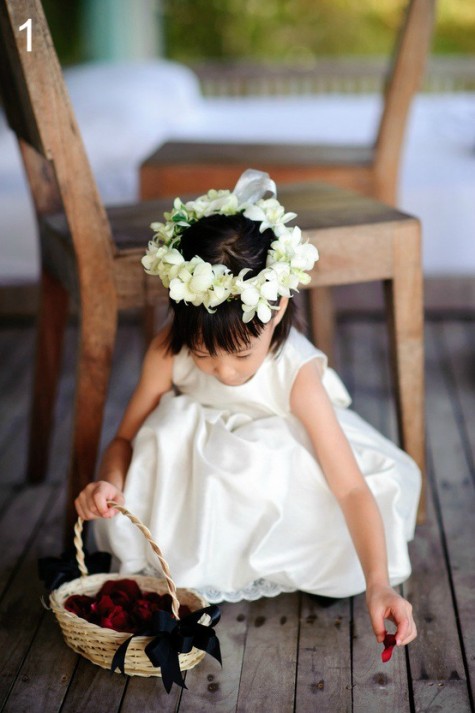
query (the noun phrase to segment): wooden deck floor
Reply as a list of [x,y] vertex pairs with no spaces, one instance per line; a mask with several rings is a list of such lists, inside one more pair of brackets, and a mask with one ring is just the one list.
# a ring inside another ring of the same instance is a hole
[[[97,668],[74,653],[64,645],[53,615],[41,606],[42,588],[36,577],[37,556],[59,553],[74,374],[75,327],[69,328],[48,482],[35,487],[22,484],[24,466],[34,333],[31,326],[0,324],[0,449],[1,455],[0,530],[0,710],[10,713],[100,713],[161,711],[239,713],[341,713],[418,712],[463,713],[474,710],[473,695],[475,676],[475,578],[474,555],[475,531],[475,333],[473,320],[427,320],[427,428],[430,485],[428,522],[419,528],[411,549],[414,573],[403,589],[414,606],[420,636],[405,650],[397,650],[389,664],[381,664],[380,650],[371,633],[363,596],[343,600],[325,609],[317,605],[301,593],[255,602],[223,606],[223,617],[218,629],[224,657],[222,670],[213,659],[206,660],[185,677],[190,690],[173,689],[168,697],[158,679],[128,678]],[[381,322],[355,317],[340,323],[339,370],[353,395],[355,409],[385,433],[394,436],[395,418],[389,397],[384,328]],[[134,382],[142,352],[140,329],[129,323],[121,327],[103,438],[109,439]]]

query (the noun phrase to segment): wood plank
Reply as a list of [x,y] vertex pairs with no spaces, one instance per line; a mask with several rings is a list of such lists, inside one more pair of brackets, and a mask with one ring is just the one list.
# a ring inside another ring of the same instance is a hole
[[44,592],[37,573],[37,557],[52,554],[52,543],[58,543],[62,524],[62,513],[65,501],[60,499],[57,489],[50,496],[46,510],[47,515],[37,537],[14,575],[2,600],[0,607],[0,691],[0,707],[6,699],[16,679],[18,671],[27,654],[36,631],[45,613],[40,600]]
[[238,698],[237,713],[253,713],[266,710],[276,713],[288,713],[293,710],[297,659],[299,594],[295,593],[271,598],[264,598],[252,603]]
[[417,702],[415,710],[442,713],[465,713],[466,711],[470,713],[473,709],[468,701],[466,681],[454,681],[414,681],[414,697]]
[[24,412],[15,423],[9,423],[8,432],[5,432],[5,440],[4,444],[1,448],[1,471],[2,485],[12,488],[21,488],[25,482],[26,460],[26,445],[28,441],[28,428]]
[[[9,453],[9,448],[12,440],[18,436],[18,430],[22,427],[25,413],[29,407],[31,386],[31,371],[30,367],[33,351],[32,330],[12,329],[0,329],[0,392],[4,406],[0,411],[0,450],[3,464],[1,476],[2,484],[12,480]],[[29,332],[23,336],[24,331]],[[15,378],[11,378],[14,373]]]
[[337,600],[329,607],[321,607],[307,595],[302,594],[296,689],[295,713],[307,713],[312,710],[316,710],[320,713],[349,713],[352,709],[352,688],[350,651],[351,621],[350,599]]
[[45,516],[45,508],[50,506],[50,502],[55,496],[55,488],[47,483],[42,485],[26,487],[16,493],[8,508],[0,519],[0,541],[2,545],[0,549],[0,598],[5,594],[5,590],[8,584],[20,562],[26,547],[31,543],[31,539],[38,529]]
[[[427,367],[428,377],[437,382],[438,389],[428,388],[428,425],[434,469],[437,503],[442,521],[446,548],[451,568],[451,583],[453,590],[455,611],[459,621],[462,650],[465,660],[466,671],[456,668],[450,673],[473,682],[475,675],[475,663],[472,656],[475,646],[475,603],[473,599],[475,588],[475,574],[473,552],[473,543],[475,539],[475,524],[473,518],[475,503],[475,488],[471,476],[472,454],[462,430],[460,406],[460,392],[454,388],[457,383],[461,389],[466,388],[471,377],[471,366],[464,355],[452,358],[452,351],[445,339],[444,326],[435,324],[428,329],[428,341],[432,348],[433,356]],[[457,348],[453,354],[461,354]],[[473,706],[473,687],[471,693]]]
[[23,664],[20,668],[15,682],[5,706],[4,713],[31,713],[35,711],[44,711],[48,713],[59,711],[79,658],[65,643],[59,626],[52,612],[44,612],[40,625]]
[[[30,384],[32,351],[30,357],[22,367],[12,369],[19,377],[13,381],[18,382],[18,393],[11,393],[3,392],[2,397],[8,405],[5,412],[11,412],[15,409],[12,404],[17,403],[19,410],[18,417],[12,428],[0,429],[0,436],[5,441],[4,446],[0,447],[2,454],[2,481],[6,484],[21,484],[25,482],[26,455],[25,444],[28,440],[28,436],[30,412]],[[74,387],[74,376],[75,350],[77,338],[77,329],[71,326],[66,332],[62,374],[59,385],[55,414],[55,425],[50,449],[51,459],[48,475],[48,481],[63,481],[67,470],[70,447],[71,410],[72,398]]]
[[63,483],[67,476],[69,465],[71,446],[73,409],[76,378],[77,351],[79,330],[77,325],[72,324],[66,328],[64,337],[62,363],[54,416],[54,427],[51,441],[48,474],[48,479],[52,482]]
[[253,608],[250,602],[243,601],[235,604],[227,603],[220,605],[222,613],[222,618],[216,628],[221,648],[223,664],[222,669],[216,661],[208,656],[196,667],[187,673],[186,682],[189,690],[183,692],[179,709],[180,713],[206,713],[211,710],[216,713],[232,713],[236,711],[246,638],[248,627],[253,625],[250,619]]
[[[403,586],[404,595],[413,603],[415,621],[418,628],[418,636],[408,647],[408,652],[413,690],[414,702],[416,710],[429,710],[426,705],[440,688],[444,688],[443,697],[438,698],[438,704],[444,702],[444,707],[436,710],[461,713],[471,711],[464,671],[462,656],[451,594],[449,575],[443,551],[438,524],[435,516],[431,497],[428,497],[427,523],[418,527],[415,540],[410,546],[410,553],[413,570],[411,577]],[[465,686],[465,696],[462,703],[462,690]]]
[[12,372],[11,367],[13,364],[17,366],[18,375],[25,370],[33,352],[34,344],[34,331],[33,326],[29,324],[2,322],[0,325],[0,363],[3,367],[0,371],[0,393],[2,393],[5,386],[11,379]]
[[464,446],[465,453],[472,477],[475,483],[475,392],[474,371],[475,337],[474,320],[465,320],[451,321],[447,319],[440,324],[442,337],[439,347],[439,355],[443,350],[442,363],[446,365],[445,378],[449,380],[451,387],[454,413]]
[[178,686],[174,685],[169,695],[164,688],[160,677],[150,677],[148,678],[136,676],[128,678],[127,684],[122,702],[120,708],[120,713],[151,713],[156,713],[158,710],[161,713],[172,713],[178,711],[182,692]]
[[117,673],[113,674],[109,671],[93,664],[83,657],[79,657],[79,662],[61,708],[61,713],[76,713],[80,711],[84,713],[98,713],[98,711],[108,711],[108,713],[114,713],[119,710],[127,681],[127,677]]
[[397,441],[397,431],[394,401],[391,396],[388,350],[388,341],[384,322],[380,320],[352,319],[341,323],[339,328],[342,374],[353,401],[351,406],[358,414],[387,437]]
[[6,485],[0,484],[0,517],[1,519],[4,515],[11,502],[14,500],[17,490],[14,485]]

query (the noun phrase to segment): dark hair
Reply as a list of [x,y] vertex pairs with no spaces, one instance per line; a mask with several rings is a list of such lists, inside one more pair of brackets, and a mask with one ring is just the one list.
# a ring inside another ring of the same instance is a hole
[[[251,269],[245,277],[252,277],[265,268],[268,250],[275,237],[271,229],[260,232],[260,223],[249,219],[240,214],[229,216],[217,214],[200,219],[185,230],[181,238],[180,250],[187,261],[197,255],[210,264],[224,264],[235,276],[244,268]],[[167,339],[168,349],[175,355],[186,345],[191,351],[203,345],[213,357],[219,349],[230,353],[249,347],[251,337],[258,337],[265,326],[256,316],[248,323],[243,323],[241,302],[239,298],[226,301],[217,307],[215,312],[210,314],[203,305],[198,307],[187,305],[183,301],[178,303],[170,299],[170,307],[173,314],[173,321]],[[274,331],[271,343],[271,350],[276,353],[286,340],[296,316],[293,300],[289,300],[286,312]]]

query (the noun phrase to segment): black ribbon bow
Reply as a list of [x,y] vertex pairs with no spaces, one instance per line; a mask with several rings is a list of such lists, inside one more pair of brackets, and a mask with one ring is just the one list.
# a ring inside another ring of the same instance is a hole
[[[38,559],[38,573],[40,578],[44,583],[49,592],[54,590],[64,583],[80,577],[80,573],[76,559],[76,551],[73,547],[60,554],[60,557],[44,557]],[[92,574],[108,572],[110,568],[111,556],[108,552],[97,552],[90,554],[85,550],[85,563],[89,573]]]
[[[193,647],[200,649],[214,657],[220,664],[222,663],[219,642],[213,628],[219,621],[221,614],[219,609],[215,604],[193,612],[178,621],[168,612],[161,610],[153,613],[150,624],[146,630],[138,632],[125,641],[118,647],[111,664],[111,671],[118,669],[125,674],[125,657],[129,644],[135,636],[151,636],[155,637],[145,646],[145,652],[154,667],[160,667],[162,679],[165,688],[168,694],[174,682],[182,688],[186,688],[179,664],[179,653],[189,653]],[[198,623],[204,614],[208,614],[211,620],[209,626]]]

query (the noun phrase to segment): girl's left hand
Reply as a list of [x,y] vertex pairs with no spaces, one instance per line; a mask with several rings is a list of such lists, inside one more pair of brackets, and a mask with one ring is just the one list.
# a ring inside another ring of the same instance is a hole
[[378,643],[382,643],[386,632],[385,621],[387,619],[393,622],[398,627],[395,633],[397,645],[405,645],[417,637],[417,630],[412,613],[412,607],[410,603],[389,586],[383,585],[373,585],[367,589],[366,596],[366,600],[371,620],[373,630],[377,639]]

